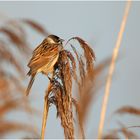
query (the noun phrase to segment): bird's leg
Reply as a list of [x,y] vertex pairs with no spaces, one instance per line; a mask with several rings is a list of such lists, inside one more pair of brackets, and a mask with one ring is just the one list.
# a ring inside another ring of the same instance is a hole
[[47,76],[50,82],[53,82],[53,74],[49,73]]
[[47,75],[48,78],[51,82],[51,77],[50,79],[49,75]]
[[50,82],[52,82],[52,78],[48,75],[47,76]]

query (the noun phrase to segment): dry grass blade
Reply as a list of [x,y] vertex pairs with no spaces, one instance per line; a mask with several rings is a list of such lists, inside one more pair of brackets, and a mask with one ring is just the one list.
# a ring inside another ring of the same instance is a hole
[[107,134],[103,136],[103,139],[121,139],[115,134]]
[[28,19],[24,19],[20,20],[24,23],[25,23],[37,31],[45,36],[48,36],[49,34],[49,32],[44,29],[46,28],[44,28],[38,23],[32,20]]
[[[79,66],[80,80],[78,82],[79,89],[80,101],[79,103],[82,109],[80,116],[81,124],[84,122],[87,112],[87,111],[92,99],[91,96],[94,95],[92,91],[94,86],[93,87],[94,81],[95,76],[94,71],[92,73],[88,73],[85,69],[84,67],[85,65],[83,60],[81,56],[80,58],[75,48],[73,48],[75,47],[71,45],[72,48],[75,54],[78,61]],[[93,71],[93,66],[94,66],[93,63],[91,66]],[[91,62],[93,60],[92,58]],[[94,78],[93,76],[94,74]]]
[[11,109],[11,111],[16,108],[20,108],[19,104],[20,106],[19,101],[13,100],[9,101],[4,102],[4,104],[0,106],[0,115],[1,117],[7,113],[5,112],[9,112]]
[[132,128],[140,128],[140,126],[136,125],[138,126],[131,126],[127,127],[127,129]]
[[90,82],[93,82],[94,76],[94,63],[93,63],[95,59],[95,55],[93,51],[89,45],[82,39],[79,37],[74,37],[72,38],[68,41],[68,42],[72,39],[73,39],[77,40],[84,51],[84,54],[86,62],[86,71],[85,68],[85,64],[82,57],[78,55],[78,54],[74,46],[71,43],[71,46],[75,54],[79,64],[80,80],[78,83],[79,87],[79,91],[80,97],[81,98],[83,92],[84,95],[85,91],[84,93],[83,90],[86,91],[83,88],[87,87],[85,85],[86,82],[84,81],[88,81],[89,85],[91,85]]
[[29,52],[29,48],[28,50],[27,43],[24,41],[26,40],[24,40],[13,31],[5,27],[1,27],[0,30],[0,32],[5,34],[15,46],[19,46],[17,47],[20,51],[21,52],[27,55]]
[[76,40],[81,44],[79,45],[83,48],[85,57],[86,59],[86,67],[87,71],[91,76],[94,72],[93,67],[94,64],[93,63],[95,59],[95,55],[93,51],[90,47],[84,40],[79,37],[73,37],[75,38],[71,38]]
[[137,108],[130,106],[126,106],[122,107],[115,111],[115,112],[113,113],[122,115],[127,114],[138,115],[139,117],[140,113],[140,109],[138,108]]
[[112,130],[108,130],[108,133],[104,135],[103,134],[103,139],[119,139],[119,137],[118,133],[120,129],[110,129]]
[[23,40],[26,40],[27,39],[27,35],[24,29],[21,25],[20,22],[19,22],[16,20],[11,20],[9,21],[5,24],[9,27],[12,27],[14,31],[15,29],[17,33],[18,32],[22,39],[23,37]]
[[24,74],[23,68],[19,63],[15,57],[7,48],[6,44],[4,42],[0,41],[0,56],[1,60],[3,60],[9,62],[11,64],[13,65],[11,66],[15,66],[15,67],[19,73],[23,76]]
[[83,125],[83,119],[82,121],[83,117],[82,119],[83,114],[82,113],[82,109],[79,107],[81,107],[75,99],[74,98],[72,99],[74,106],[75,106],[78,118],[79,124],[80,129],[82,134],[82,138],[85,139],[85,137]]
[[24,88],[20,82],[20,80],[11,74],[8,74],[8,78],[11,84],[12,82],[16,90],[17,91],[24,95],[25,88]]
[[137,139],[138,138],[135,133],[129,130],[124,127],[121,129],[120,128],[120,132],[124,135],[126,139]]
[[[80,88],[82,86],[85,78],[86,72],[84,68],[84,62],[83,62],[83,59],[81,57],[79,57],[77,50],[75,48],[72,44],[70,44],[72,49],[72,48],[76,56],[76,58],[78,62],[78,66],[79,66],[79,73],[80,73],[80,82],[76,79],[76,82],[78,83],[79,86],[79,90]],[[82,94],[79,92],[79,94]],[[81,96],[81,95],[80,96]]]
[[106,68],[108,67],[111,61],[111,58],[106,58],[108,59],[103,60],[101,63],[96,66],[94,70],[95,78],[101,75],[101,74],[105,69]]
[[123,34],[125,27],[127,19],[131,4],[131,1],[128,1],[126,5],[126,6],[123,19],[122,22],[119,34],[118,33],[118,37],[115,48],[114,49],[111,62],[108,75],[106,84],[105,89],[105,94],[103,100],[101,113],[100,118],[98,133],[98,137],[99,139],[102,138],[103,129],[104,125],[105,115],[107,107],[107,104],[109,96],[111,84],[113,73],[115,68],[115,64],[118,54],[120,46],[122,39]]
[[119,131],[117,132],[120,132],[124,135],[126,139],[137,139],[138,138],[135,133],[129,130],[125,127],[125,125],[120,122],[119,123],[118,121],[119,125],[121,125],[121,128],[117,130]]
[[8,133],[13,132],[15,132],[23,130],[27,132],[29,132],[36,135],[37,137],[38,135],[38,133],[32,129],[32,127],[26,124],[19,123],[15,122],[11,121],[13,122],[4,121],[0,121],[0,125],[1,123],[0,128],[0,137],[2,137]]
[[127,128],[122,124],[119,122],[119,123],[121,126],[121,128],[117,129],[109,130],[109,133],[104,135],[103,138],[104,139],[119,139],[119,135],[120,133],[124,135],[122,136],[125,136],[125,139],[137,139],[138,137],[135,133],[129,130],[127,129],[129,128]]
[[[1,67],[0,72],[0,77],[1,75],[0,84],[0,90],[1,88],[0,92],[6,92],[8,90],[9,92],[8,96],[9,95],[12,94],[13,91],[16,92],[14,91],[22,93],[24,92],[24,88],[20,82],[20,80],[19,79],[14,76],[16,75],[14,75],[9,72],[9,73],[3,69]],[[3,93],[0,95],[4,95],[2,94],[6,95],[6,93],[5,94]],[[11,90],[11,86],[12,88],[14,90]]]
[[[79,72],[80,80],[78,80],[76,79],[77,84],[78,82],[79,92],[78,90],[80,100],[77,103],[77,104],[74,104],[76,108],[78,104],[78,106],[78,108],[82,108],[83,109],[79,112],[77,111],[78,118],[79,122],[80,129],[81,129],[83,139],[85,137],[84,134],[83,124],[85,117],[87,113],[87,109],[91,100],[91,98],[90,98],[92,93],[91,92],[93,88],[93,83],[95,74],[94,73],[94,63],[93,63],[95,59],[95,55],[93,51],[87,43],[82,39],[78,37],[75,37],[70,39],[69,38],[68,42],[73,39],[78,41],[80,45],[80,46],[84,51],[84,58],[80,56],[79,56],[78,52],[75,47],[71,44],[70,45],[73,50],[74,53],[78,62],[79,69],[78,67]],[[85,57],[86,63],[84,60]],[[86,70],[85,67],[85,63],[86,65]]]

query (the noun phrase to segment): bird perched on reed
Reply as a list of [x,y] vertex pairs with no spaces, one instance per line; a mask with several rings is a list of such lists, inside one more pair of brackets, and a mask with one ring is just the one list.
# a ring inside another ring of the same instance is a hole
[[55,65],[57,61],[59,56],[59,52],[63,49],[63,45],[62,42],[65,41],[57,36],[53,35],[49,35],[48,37],[44,39],[40,45],[33,51],[33,55],[31,59],[28,64],[28,66],[30,69],[28,73],[26,74],[32,77],[31,78],[26,91],[26,95],[30,94],[29,93],[35,78],[36,74],[40,72],[42,72],[44,74],[48,75],[48,74],[53,72],[54,65]]

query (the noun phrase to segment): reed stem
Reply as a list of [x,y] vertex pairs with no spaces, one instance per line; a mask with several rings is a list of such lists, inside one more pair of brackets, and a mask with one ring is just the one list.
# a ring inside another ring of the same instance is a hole
[[112,79],[113,73],[115,68],[115,64],[118,54],[122,39],[124,31],[125,28],[128,15],[131,5],[131,1],[127,1],[125,8],[124,14],[121,25],[120,29],[116,43],[115,48],[114,48],[111,61],[108,74],[105,88],[105,93],[103,99],[101,112],[99,125],[98,134],[98,139],[101,139],[103,134],[103,130],[105,118],[107,107],[108,100],[110,92],[110,90]]
[[48,113],[48,105],[47,98],[44,99],[44,104],[43,117],[42,126],[41,135],[41,139],[44,139],[45,135],[46,124]]

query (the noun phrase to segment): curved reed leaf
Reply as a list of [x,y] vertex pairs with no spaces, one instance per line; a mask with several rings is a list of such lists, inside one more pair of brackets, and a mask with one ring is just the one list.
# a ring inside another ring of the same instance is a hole
[[13,122],[7,121],[0,121],[0,125],[1,123],[0,128],[0,137],[4,137],[3,136],[8,134],[6,133],[21,131],[25,130],[23,131],[29,132],[37,136],[39,136],[39,134],[35,131],[34,131],[30,125],[21,123],[14,122],[12,121]]
[[27,43],[24,41],[26,40],[24,40],[18,35],[13,31],[9,29],[6,27],[1,27],[0,29],[0,33],[1,33],[5,34],[14,45],[18,47],[17,48],[21,51],[20,52],[25,54],[27,57],[27,55],[29,52],[29,48],[27,47]]
[[20,21],[28,25],[33,28],[33,29],[37,31],[45,36],[48,36],[50,34],[47,30],[46,32],[46,29],[42,27],[43,26],[38,23],[32,20],[28,19],[23,19]]
[[126,114],[133,115],[138,115],[139,117],[140,113],[140,109],[135,107],[129,106],[124,106],[118,109],[113,113],[117,114],[124,115]]

